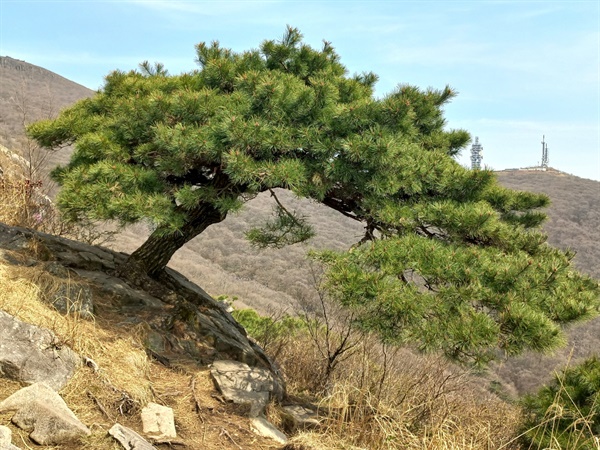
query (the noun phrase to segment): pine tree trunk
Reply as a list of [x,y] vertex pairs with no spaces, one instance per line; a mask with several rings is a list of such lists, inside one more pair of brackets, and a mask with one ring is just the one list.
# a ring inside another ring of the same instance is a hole
[[201,233],[209,226],[215,223],[218,223],[225,219],[227,213],[221,213],[211,205],[203,204],[189,214],[189,219],[185,224],[178,232],[167,234],[160,228],[154,231],[144,243],[130,255],[122,271],[125,275],[127,270],[137,274],[144,274],[149,276],[155,278],[164,270],[174,253],[186,243]]

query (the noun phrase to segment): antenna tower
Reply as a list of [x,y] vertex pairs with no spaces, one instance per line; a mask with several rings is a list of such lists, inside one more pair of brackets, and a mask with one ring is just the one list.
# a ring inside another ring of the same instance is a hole
[[481,164],[483,157],[483,146],[479,143],[479,139],[477,136],[471,148],[471,167],[473,170],[477,169],[481,169]]
[[542,145],[542,154],[541,167],[545,170],[549,169],[548,168],[549,161],[548,154],[548,149],[547,144],[545,141],[545,135],[543,136]]

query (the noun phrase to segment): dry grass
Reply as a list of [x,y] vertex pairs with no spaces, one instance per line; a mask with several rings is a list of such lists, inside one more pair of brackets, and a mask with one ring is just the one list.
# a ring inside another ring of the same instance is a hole
[[[319,429],[299,434],[292,439],[293,443],[310,448],[338,450],[353,448],[396,450],[403,449],[478,449],[482,450],[515,449],[521,421],[520,409],[487,392],[482,385],[485,381],[452,367],[440,357],[417,355],[405,349],[384,349],[374,338],[365,336],[358,351],[338,366],[325,388],[315,386],[314,380],[321,378],[322,362],[310,338],[299,336],[280,351],[279,361],[287,377],[289,391],[299,399],[315,402],[318,407],[322,425]],[[272,411],[273,423],[284,422]]]
[[[180,365],[168,368],[148,359],[144,349],[146,326],[120,323],[120,317],[111,305],[111,301],[94,293],[98,313],[94,321],[84,320],[74,314],[62,315],[43,300],[61,284],[71,281],[55,277],[37,267],[10,266],[0,262],[0,308],[23,321],[52,330],[61,344],[68,345],[82,356],[94,362],[80,368],[60,393],[72,410],[93,431],[91,436],[72,446],[46,447],[51,450],[81,449],[115,450],[121,447],[106,433],[116,421],[141,433],[140,409],[151,401],[171,407],[174,411],[178,436],[189,448],[218,449],[239,449],[239,444],[246,448],[269,449],[279,448],[273,442],[256,436],[251,432],[248,422],[233,405],[223,404],[213,397],[215,389],[207,369],[201,369],[194,365]],[[0,399],[6,398],[21,387],[18,383],[0,377]],[[32,448],[26,432],[13,427],[13,441],[23,449]],[[0,415],[0,423],[9,425],[10,415]]]
[[27,161],[0,145],[0,222],[13,226],[25,227],[51,234],[66,237],[90,244],[102,244],[108,242],[117,232],[107,224],[83,220],[78,223],[67,223],[62,220],[60,212],[47,194],[49,189],[47,182],[31,180],[28,175],[30,165]]

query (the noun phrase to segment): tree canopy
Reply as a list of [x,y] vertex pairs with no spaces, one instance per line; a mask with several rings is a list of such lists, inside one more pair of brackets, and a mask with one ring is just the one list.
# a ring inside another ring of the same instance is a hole
[[[386,340],[439,349],[457,361],[485,363],[497,355],[499,349],[512,354],[531,348],[545,352],[563,343],[562,324],[592,316],[598,310],[598,284],[572,269],[572,253],[551,248],[538,228],[545,216],[537,210],[549,202],[545,196],[500,188],[492,171],[463,169],[453,158],[470,140],[466,130],[447,130],[442,108],[456,95],[449,86],[439,90],[400,85],[386,96],[377,97],[373,90],[378,77],[372,73],[349,75],[330,43],[317,50],[304,43],[299,30],[288,28],[282,39],[264,41],[260,48],[238,53],[214,43],[196,45],[198,70],[170,76],[163,66],[143,63],[138,71],[109,73],[100,92],[62,112],[57,119],[35,123],[27,131],[39,144],[51,148],[74,143],[75,149],[69,164],[54,171],[53,176],[62,187],[57,201],[67,219],[114,219],[126,224],[144,220],[153,223],[154,233],[129,259],[130,266],[157,277],[178,248],[257,194],[277,188],[289,189],[299,196],[317,201],[365,224],[365,237],[346,253],[324,252],[317,257],[329,268],[328,288],[342,303],[360,312],[359,325],[379,331]],[[277,200],[275,218],[264,227],[247,233],[257,245],[286,245],[311,237],[311,229],[303,218],[296,217]]]

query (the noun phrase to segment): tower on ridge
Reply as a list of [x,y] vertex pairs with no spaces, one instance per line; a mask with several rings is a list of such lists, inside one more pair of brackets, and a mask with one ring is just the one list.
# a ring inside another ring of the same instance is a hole
[[481,169],[481,164],[483,157],[483,146],[479,143],[479,139],[477,136],[471,148],[471,167],[473,170],[477,169]]
[[548,154],[548,149],[547,144],[545,141],[545,135],[543,136],[542,145],[542,155],[541,166],[543,170],[547,170],[548,168],[549,161]]

